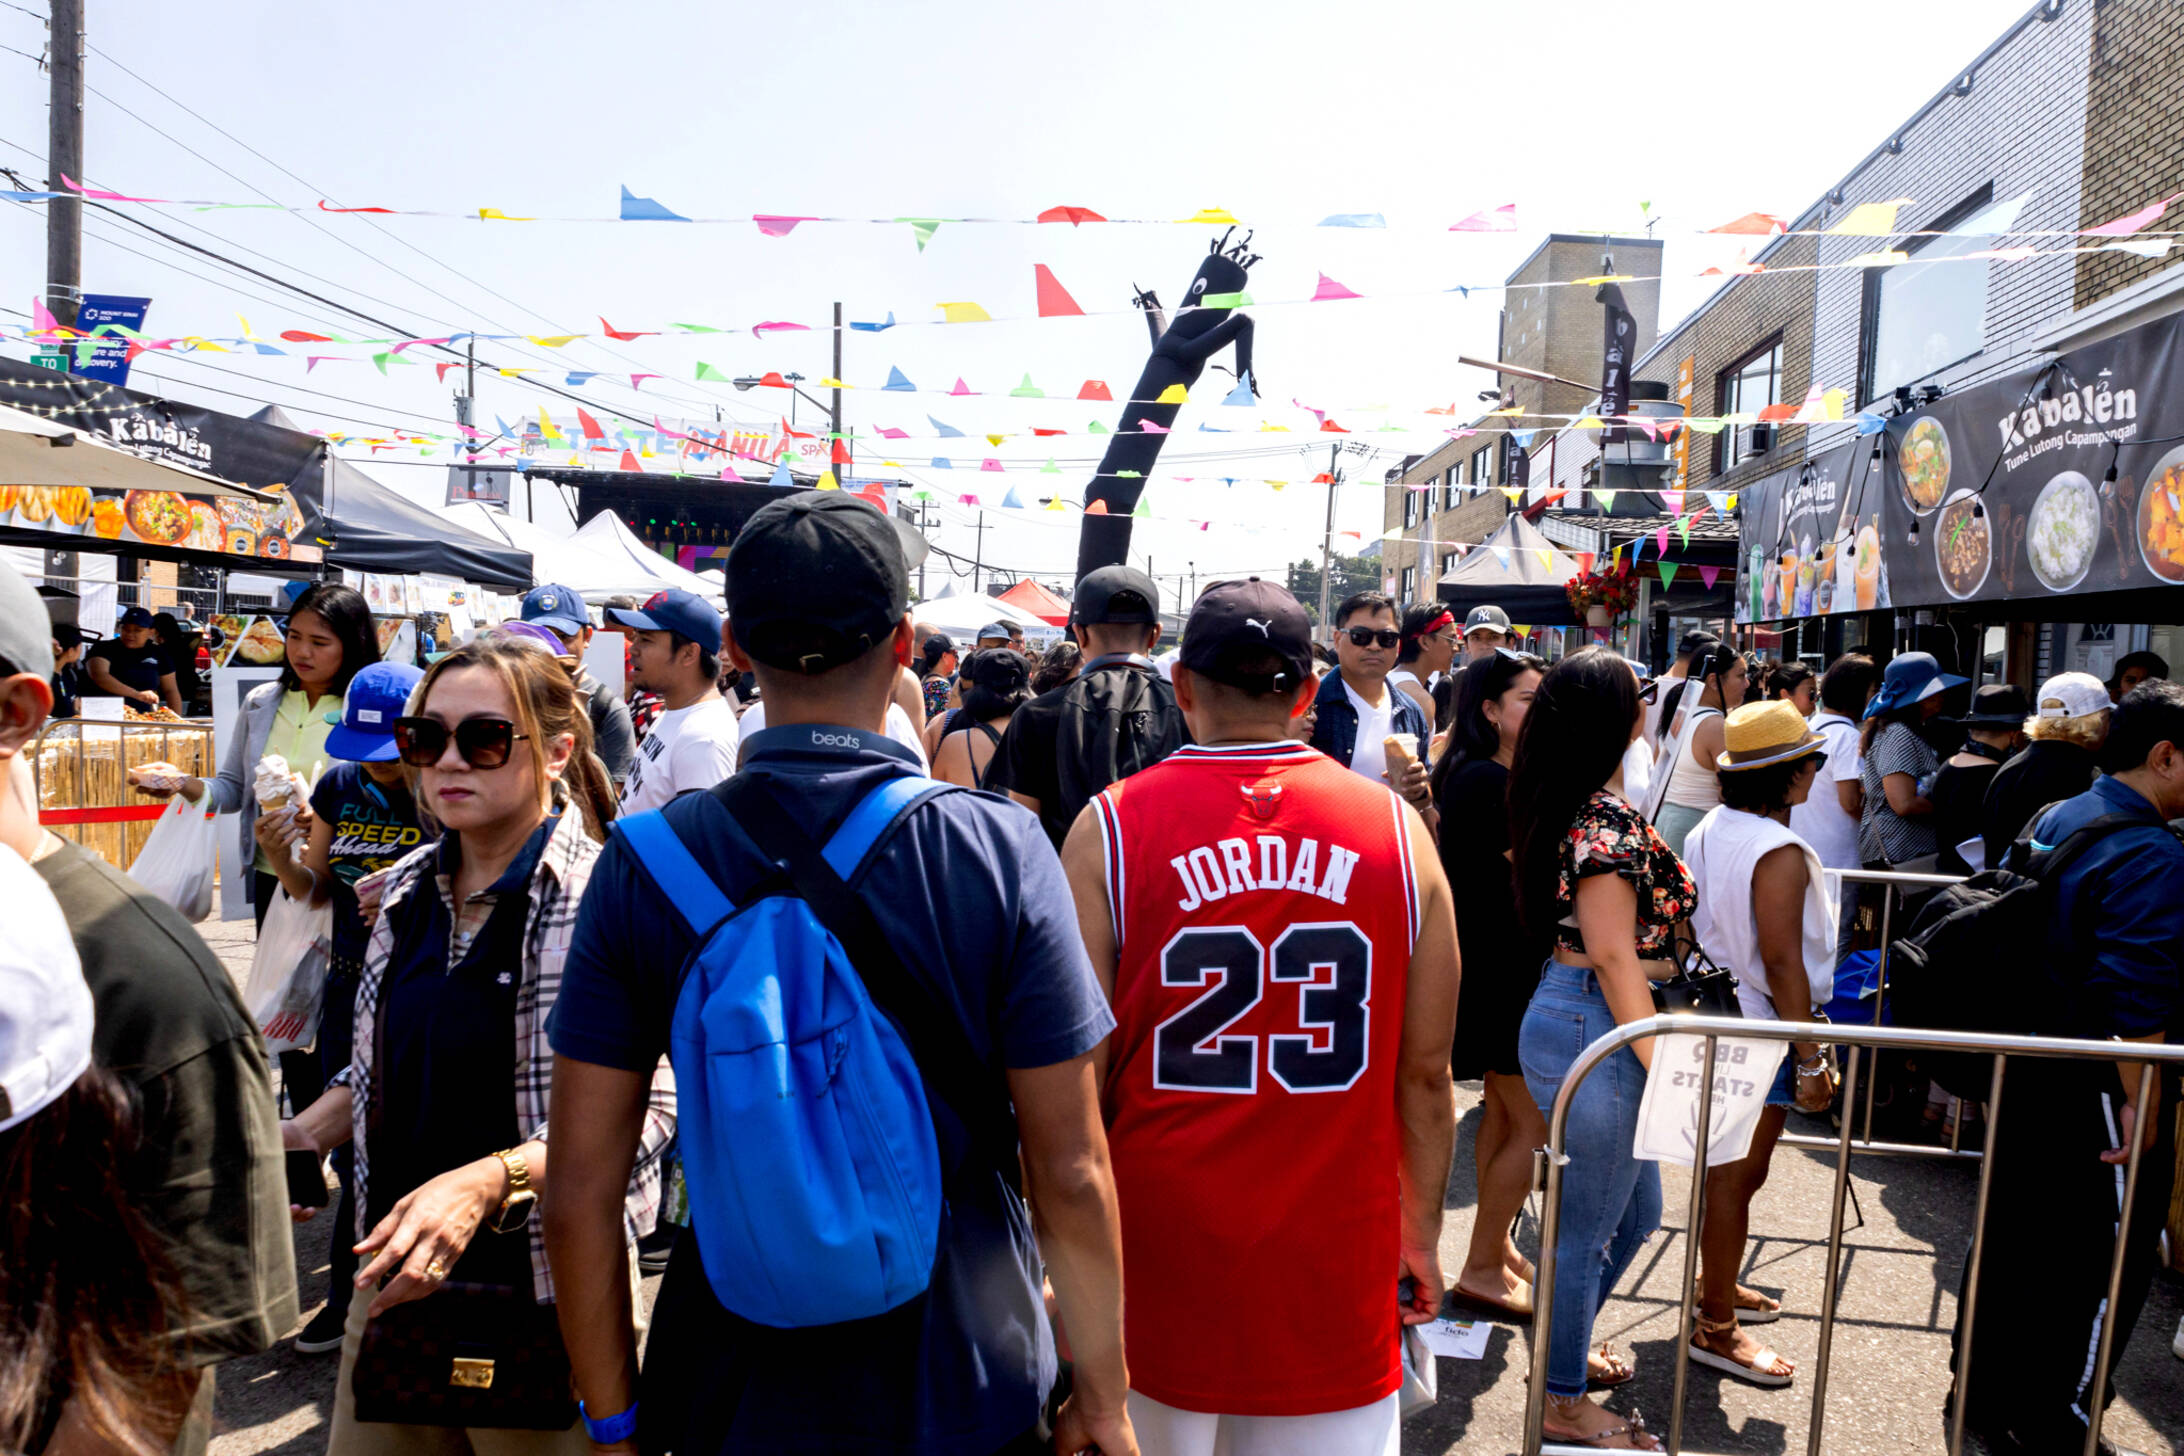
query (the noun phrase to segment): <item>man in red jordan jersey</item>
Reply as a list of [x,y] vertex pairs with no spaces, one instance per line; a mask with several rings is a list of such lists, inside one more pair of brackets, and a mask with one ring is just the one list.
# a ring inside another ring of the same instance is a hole
[[[1257,578],[1211,586],[1191,612],[1173,685],[1196,742],[1100,793],[1074,823],[1063,852],[1087,947],[1119,1022],[1105,1049],[1103,1099],[1124,1239],[1125,1327],[1132,1418],[1146,1456],[1310,1450],[1317,1456],[1395,1456],[1399,1435],[1400,1325],[1432,1319],[1444,1291],[1437,1253],[1455,1126],[1449,1055],[1460,978],[1450,893],[1426,827],[1397,795],[1287,735],[1314,697],[1308,619],[1291,593]],[[1415,1281],[1413,1298],[1399,1302],[1400,1275]]]

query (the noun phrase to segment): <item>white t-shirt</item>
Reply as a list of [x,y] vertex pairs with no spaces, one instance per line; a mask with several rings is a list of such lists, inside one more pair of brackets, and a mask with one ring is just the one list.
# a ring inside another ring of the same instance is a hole
[[1816,852],[1823,867],[1840,870],[1860,868],[1859,821],[1843,810],[1837,790],[1838,781],[1859,782],[1858,727],[1842,715],[1822,710],[1811,719],[1810,727],[1824,737],[1828,757],[1812,786],[1808,800],[1791,808],[1790,828]]
[[[899,705],[889,702],[886,719],[886,736],[908,748],[917,757],[921,771],[930,774],[930,766],[923,749],[918,729]],[[746,738],[765,729],[765,703],[762,699],[745,712],[741,720],[742,735]]]
[[735,713],[725,700],[713,696],[681,709],[663,711],[637,750],[623,790],[621,810],[626,814],[658,808],[685,791],[708,789],[734,773],[738,758],[739,732]]
[[1350,766],[1352,770],[1376,783],[1385,784],[1386,758],[1384,739],[1392,731],[1393,697],[1399,689],[1385,685],[1383,702],[1378,708],[1369,704],[1344,680],[1344,690],[1357,716],[1357,732]]

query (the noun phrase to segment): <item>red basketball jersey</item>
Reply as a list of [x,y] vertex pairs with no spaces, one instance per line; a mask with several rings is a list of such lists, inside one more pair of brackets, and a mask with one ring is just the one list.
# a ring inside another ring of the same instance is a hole
[[1178,1409],[1241,1415],[1298,1415],[1353,1409],[1398,1389],[1399,1148],[1395,1072],[1419,908],[1401,799],[1304,744],[1286,744],[1184,748],[1096,797],[1119,949],[1110,1068],[1103,1093],[1125,1245],[1126,1343],[1134,1389]]

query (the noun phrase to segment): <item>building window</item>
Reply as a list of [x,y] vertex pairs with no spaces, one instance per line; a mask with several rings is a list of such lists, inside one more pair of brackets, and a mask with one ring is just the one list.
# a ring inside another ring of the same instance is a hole
[[1445,576],[1447,572],[1451,570],[1459,557],[1459,552],[1452,549],[1443,552],[1440,561],[1440,573]]
[[[1779,336],[1750,353],[1717,377],[1717,415],[1755,414],[1781,401],[1782,343]],[[1724,429],[1717,437],[1716,473],[1725,472],[1762,451],[1754,446],[1753,426],[1746,424]]]
[[1443,489],[1443,510],[1452,509],[1457,505],[1460,474],[1460,466],[1452,466],[1445,474]]
[[1401,487],[1402,499],[1402,526],[1407,529],[1417,525],[1419,518],[1419,499],[1420,492],[1406,485]]
[[1860,402],[1871,401],[1979,353],[1983,347],[1989,262],[1961,260],[1967,255],[1999,246],[1996,235],[2011,228],[2023,198],[1994,203],[1990,184],[1920,230],[1939,235],[1888,243],[1912,255],[1909,262],[1864,270]]
[[1408,603],[1416,599],[1417,567],[1403,567],[1400,574],[1400,584],[1398,598],[1399,603]]
[[1495,483],[1493,465],[1493,448],[1489,446],[1475,452],[1472,457],[1472,477],[1475,484],[1483,488]]
[[1430,518],[1438,508],[1438,500],[1439,492],[1433,490],[1429,479],[1424,490],[1417,493],[1422,497],[1422,515]]

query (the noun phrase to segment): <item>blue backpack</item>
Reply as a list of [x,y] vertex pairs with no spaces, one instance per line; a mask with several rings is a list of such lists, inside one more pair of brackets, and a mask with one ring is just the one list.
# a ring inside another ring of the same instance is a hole
[[[693,1223],[708,1280],[722,1305],[742,1318],[773,1327],[807,1327],[875,1316],[923,1293],[931,1279],[944,1194],[944,1152],[934,1119],[952,1134],[960,1126],[942,1098],[930,1098],[911,1041],[957,1078],[969,1073],[962,1034],[946,1035],[924,989],[912,981],[849,885],[886,837],[915,807],[951,786],[900,775],[872,790],[822,848],[815,847],[761,784],[732,780],[711,792],[716,811],[778,872],[762,878],[744,904],[734,903],[658,811],[625,818],[613,826],[698,936],[676,999],[668,1047],[678,1089],[678,1133]],[[867,981],[882,987],[887,1004],[876,1004]]]

